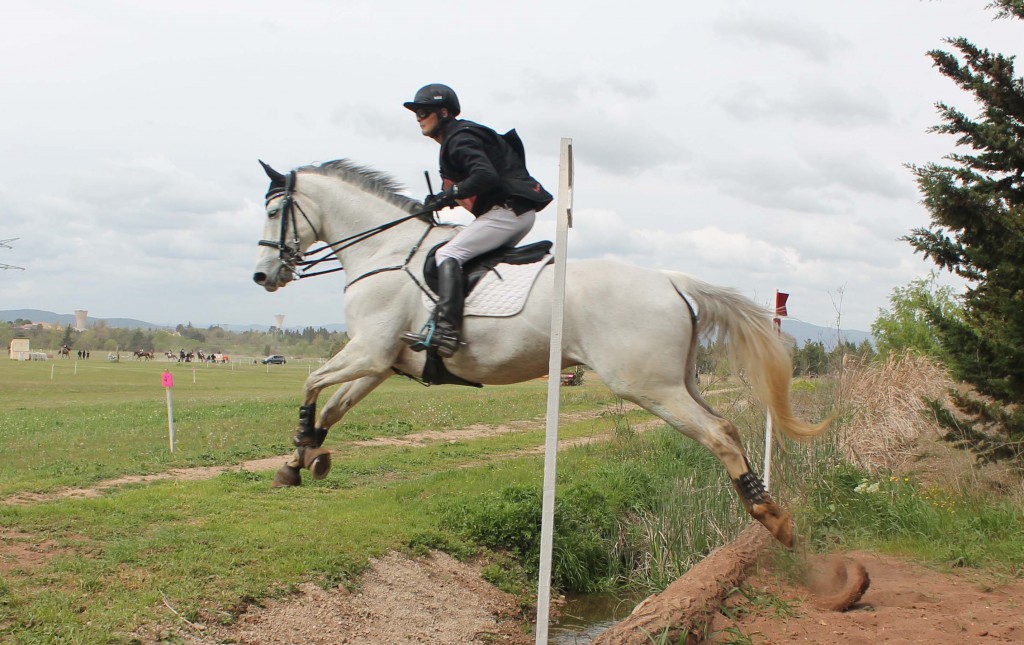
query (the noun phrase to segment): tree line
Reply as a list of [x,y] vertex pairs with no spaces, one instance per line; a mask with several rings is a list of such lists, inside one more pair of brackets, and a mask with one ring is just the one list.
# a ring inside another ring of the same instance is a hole
[[269,331],[257,331],[231,332],[217,325],[199,329],[191,324],[179,325],[174,329],[133,329],[107,326],[102,320],[83,331],[77,331],[70,325],[63,327],[46,326],[21,319],[0,323],[0,340],[6,348],[13,338],[29,338],[34,349],[54,351],[67,344],[74,351],[82,350],[105,353],[115,351],[132,352],[140,349],[157,353],[201,350],[207,353],[252,356],[282,354],[293,357],[326,358],[335,355],[348,341],[348,334],[320,328],[307,327],[301,330],[283,330],[272,327]]

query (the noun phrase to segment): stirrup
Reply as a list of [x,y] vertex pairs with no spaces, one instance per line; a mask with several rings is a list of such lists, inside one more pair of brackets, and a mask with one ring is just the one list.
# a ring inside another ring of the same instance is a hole
[[441,358],[451,358],[462,344],[457,335],[447,335],[437,330],[436,321],[430,320],[424,326],[419,333],[405,332],[400,339],[408,345],[413,352],[424,351],[433,347]]
[[436,331],[436,322],[430,319],[418,333],[406,332],[402,335],[401,340],[409,345],[410,349],[415,352],[423,351],[427,349],[431,346],[431,342]]

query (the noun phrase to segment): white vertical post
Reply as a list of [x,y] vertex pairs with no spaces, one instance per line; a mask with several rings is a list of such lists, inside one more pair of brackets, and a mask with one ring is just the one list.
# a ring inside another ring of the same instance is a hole
[[766,490],[770,488],[772,455],[772,449],[773,427],[770,409],[767,413],[765,437],[763,481]]
[[554,287],[552,293],[551,335],[549,361],[544,475],[542,505],[542,522],[537,600],[536,645],[546,645],[548,641],[552,550],[556,479],[556,459],[558,444],[558,428],[560,401],[562,346],[568,229],[572,224],[572,186],[573,182],[572,143],[571,138],[562,138],[559,171],[559,181],[554,270]]
[[170,387],[166,387],[167,410],[168,418],[170,452],[173,453],[174,449],[174,432],[173,413],[171,389]]

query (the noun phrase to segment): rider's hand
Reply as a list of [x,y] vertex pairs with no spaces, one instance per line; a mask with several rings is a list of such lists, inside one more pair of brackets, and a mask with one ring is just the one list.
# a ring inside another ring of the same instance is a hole
[[424,200],[424,205],[425,209],[435,211],[447,207],[451,207],[455,205],[458,194],[458,189],[456,184],[439,193],[428,195]]

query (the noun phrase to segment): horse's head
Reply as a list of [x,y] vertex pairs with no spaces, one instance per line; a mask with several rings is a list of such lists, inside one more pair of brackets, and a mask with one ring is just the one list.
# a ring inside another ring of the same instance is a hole
[[[271,181],[266,197],[267,219],[253,281],[272,292],[297,278],[341,271],[342,267],[310,271],[325,261],[336,260],[351,268],[364,267],[374,273],[379,266],[373,264],[372,257],[403,253],[423,239],[435,223],[431,213],[420,203],[400,194],[400,185],[381,173],[341,159],[302,167],[285,175],[260,162]],[[428,228],[398,226],[411,220],[421,220]],[[325,244],[316,250],[307,250],[318,240]]]
[[259,285],[272,292],[296,278],[298,268],[302,265],[305,250],[317,240],[318,234],[311,218],[317,208],[312,204],[301,204],[297,201],[296,188],[296,170],[284,175],[260,161],[271,182],[265,198],[267,217],[253,279]]

